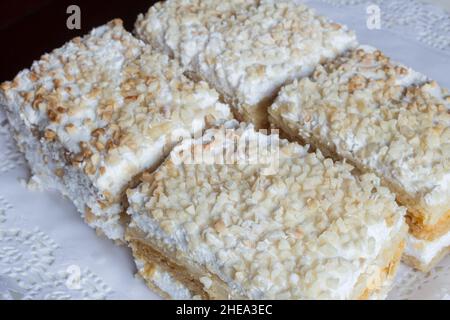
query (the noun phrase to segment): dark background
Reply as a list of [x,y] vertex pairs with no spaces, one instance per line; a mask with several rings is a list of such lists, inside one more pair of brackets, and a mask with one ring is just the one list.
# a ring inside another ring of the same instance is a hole
[[[93,28],[115,18],[121,18],[124,22],[124,26],[128,31],[132,31],[134,23],[138,14],[146,12],[151,5],[158,1],[146,0],[128,0],[116,1],[94,0],[0,0],[0,82],[13,79],[19,71],[30,66],[33,61],[38,59],[43,54],[63,45],[68,40],[87,33]],[[69,16],[66,12],[68,6],[74,4],[80,6],[81,12],[81,30],[69,30],[66,26],[66,21]]]

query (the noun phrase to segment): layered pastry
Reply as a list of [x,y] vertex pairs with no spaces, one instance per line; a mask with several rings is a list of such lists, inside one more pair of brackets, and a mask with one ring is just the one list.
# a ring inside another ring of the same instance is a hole
[[428,271],[450,248],[450,93],[420,73],[394,62],[373,47],[363,46],[333,61],[317,67],[312,75],[284,87],[269,112],[272,125],[280,129],[292,139],[312,145],[335,159],[345,159],[364,173],[375,173],[396,195],[397,201],[408,208],[407,219],[410,231],[405,261],[420,270]]
[[352,166],[344,162],[334,162],[319,152],[309,153],[308,148],[281,139],[275,134],[267,135],[257,132],[250,126],[226,123],[228,130],[223,127],[208,129],[201,138],[185,140],[174,148],[162,165],[154,172],[142,175],[140,185],[127,191],[129,206],[128,211],[131,221],[126,232],[126,239],[131,247],[140,272],[151,288],[156,288],[167,297],[179,298],[230,299],[364,299],[384,296],[396,271],[404,245],[407,227],[403,217],[406,210],[396,203],[394,194],[380,184],[380,179],[373,174],[352,175]]
[[234,0],[230,1],[214,0],[209,1],[167,0],[152,6],[146,14],[138,17],[135,28],[138,37],[179,61],[193,79],[204,79],[219,92],[224,100],[231,105],[237,118],[243,121],[252,122],[258,128],[267,127],[267,110],[281,86],[297,78],[310,74],[318,63],[335,57],[356,45],[356,36],[345,27],[318,15],[310,8],[288,0],[281,1],[269,0]]
[[123,240],[123,227],[120,220],[124,209],[125,189],[134,183],[141,172],[159,165],[178,139],[198,133],[208,124],[231,117],[229,108],[218,101],[219,95],[204,82],[194,83],[186,78],[177,63],[161,53],[155,52],[124,30],[120,20],[115,20],[110,23],[95,29],[83,38],[76,38],[33,63],[32,67],[19,73],[13,81],[3,83],[0,88],[0,104],[5,108],[14,135],[30,166],[32,173],[44,187],[55,188],[71,199],[88,224],[115,240]]

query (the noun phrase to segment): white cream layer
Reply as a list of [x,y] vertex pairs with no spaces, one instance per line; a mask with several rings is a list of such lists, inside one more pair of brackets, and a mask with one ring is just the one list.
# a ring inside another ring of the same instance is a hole
[[432,241],[428,241],[417,238],[410,234],[408,235],[407,240],[407,246],[405,252],[406,255],[414,257],[418,260],[423,264],[427,265],[444,249],[450,245],[450,231],[444,235]]
[[151,276],[152,277],[148,277],[143,274],[143,271],[145,263],[144,261],[139,259],[135,259],[136,265],[139,271],[146,281],[150,281],[154,285],[167,294],[174,300],[188,300],[196,298],[191,293],[189,289],[185,287],[182,283],[175,279],[167,272],[163,270],[157,265],[155,265],[155,270]]

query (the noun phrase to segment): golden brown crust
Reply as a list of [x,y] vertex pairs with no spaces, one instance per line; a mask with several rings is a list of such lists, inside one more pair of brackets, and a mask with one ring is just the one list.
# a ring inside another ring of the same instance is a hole
[[[157,254],[158,258],[146,253],[153,250],[148,246],[144,244],[144,245],[137,241],[132,244],[134,256],[141,260],[145,261],[144,268],[140,273],[149,288],[165,299],[172,299],[172,297],[158,287],[151,281],[152,275],[157,266],[166,272],[168,272],[190,290],[194,295],[198,295],[203,299],[209,299],[208,294],[203,290],[199,280],[194,289],[191,284],[196,280],[183,273],[183,269],[174,269],[165,264],[160,261],[161,254]],[[381,280],[384,281],[392,279],[395,274],[401,259],[405,243],[406,242],[402,241],[395,252],[392,258],[381,271],[380,276]],[[358,298],[358,300],[366,300],[383,291],[383,287],[369,285]]]
[[[406,211],[395,203],[393,194],[383,187],[379,188],[379,179],[372,174],[358,178],[350,174],[350,166],[325,159],[319,154],[309,154],[305,148],[283,141],[280,150],[279,174],[261,176],[260,167],[228,166],[226,172],[216,175],[221,166],[192,166],[176,161],[171,157],[152,175],[148,175],[149,182],[127,192],[131,203],[128,212],[132,217],[131,227],[138,231],[137,235],[127,234],[128,241],[140,241],[173,260],[176,265],[184,267],[187,274],[195,275],[202,283],[211,298],[237,298],[241,295],[252,299],[290,299],[355,299],[366,288],[367,278],[377,275],[390,260],[396,243],[392,237],[398,235],[404,237],[407,228],[402,217]],[[185,142],[174,150],[173,154],[187,156],[206,151],[214,155],[236,137],[244,136],[256,140],[256,133],[250,128],[243,127],[233,131],[234,136],[222,136],[224,132],[217,130],[208,131],[205,139]],[[322,215],[323,199],[337,188],[344,193],[341,199],[329,199],[325,204],[348,203],[357,203],[358,207],[343,206],[334,211],[334,218],[342,214],[339,222]],[[253,212],[267,210],[268,214],[258,218],[258,228],[254,228],[253,218],[247,215],[249,205],[237,206],[236,202],[243,202],[243,198],[254,199],[253,203],[264,202],[261,206],[255,206]],[[365,231],[374,223],[387,231],[389,236],[375,236]],[[210,190],[214,192],[222,184],[228,188],[223,193],[230,191],[230,195],[219,199],[213,194],[209,195]],[[344,281],[354,281],[361,275],[361,285],[354,288],[346,286],[339,290]],[[300,198],[297,190],[309,190],[316,188],[317,192]],[[224,207],[233,208],[233,221],[223,215]],[[383,206],[372,206],[376,190],[380,193],[377,199]],[[349,259],[354,260],[354,273],[348,273]],[[249,255],[258,267],[254,268],[245,262]],[[277,277],[268,276],[276,263]],[[349,258],[346,253],[354,247],[357,252]],[[300,176],[304,172],[314,172],[314,177]],[[318,262],[304,264],[305,256]],[[290,203],[304,203],[304,207],[291,207]],[[355,214],[348,221],[346,213],[354,210]],[[358,229],[357,225],[364,226],[360,232],[348,236]],[[264,240],[268,232],[274,235],[271,239]],[[382,252],[387,246],[390,254],[385,256]],[[234,244],[232,249],[227,247],[231,238]],[[202,248],[201,255],[195,250],[200,244]],[[274,203],[284,210],[273,210]],[[374,248],[372,239],[380,245]],[[268,191],[266,186],[277,186]],[[367,215],[355,216],[366,211]],[[318,240],[317,234],[325,235]],[[370,249],[375,255],[368,256]],[[265,143],[276,143],[273,139]],[[204,263],[206,255],[209,264]],[[359,260],[362,255],[368,259]],[[340,189],[344,182],[347,187]],[[298,173],[299,179],[293,178]]]

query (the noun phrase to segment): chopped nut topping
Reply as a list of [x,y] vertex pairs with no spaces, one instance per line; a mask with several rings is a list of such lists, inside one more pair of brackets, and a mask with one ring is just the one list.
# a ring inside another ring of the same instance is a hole
[[70,134],[74,134],[77,131],[75,125],[72,123],[68,123],[70,124],[66,124],[65,127],[66,132]]
[[282,84],[300,76],[305,76],[308,71],[319,63],[342,53],[356,45],[356,38],[353,32],[342,26],[316,14],[314,10],[291,1],[244,1],[240,0],[224,1],[220,0],[200,1],[169,0],[152,7],[145,15],[140,15],[136,23],[136,32],[140,38],[158,48],[167,48],[165,53],[173,55],[187,70],[191,77],[208,81],[233,105],[239,117],[247,121],[253,121],[258,126],[265,122],[264,115],[255,110],[257,105],[271,100]]
[[105,129],[103,128],[98,128],[96,129],[91,132],[91,136],[97,138],[98,138],[103,135],[105,134]]
[[53,122],[58,122],[60,118],[60,115],[56,112],[53,110],[48,110],[47,115],[49,120]]
[[363,77],[359,75],[355,75],[357,76],[352,77],[349,82],[349,91],[350,93],[354,93],[354,91],[359,90],[365,88],[366,84],[366,79]]
[[[202,139],[185,141],[174,149],[166,162],[157,169],[152,178],[127,192],[132,228],[144,233],[146,241],[153,243],[162,250],[167,250],[166,244],[170,244],[170,249],[182,254],[188,268],[191,264],[205,266],[211,274],[223,280],[230,289],[230,299],[236,291],[243,297],[253,299],[270,299],[283,297],[287,299],[326,298],[343,299],[352,297],[353,285],[343,287],[343,283],[354,283],[360,274],[367,272],[384,250],[391,246],[394,238],[403,237],[406,229],[403,217],[405,210],[396,204],[394,195],[372,174],[357,177],[351,174],[352,166],[326,159],[319,153],[308,153],[307,148],[280,139],[276,136],[266,136],[242,125],[231,132],[215,129],[207,130]],[[257,152],[258,145],[269,146],[276,143],[279,147],[277,174],[264,175],[264,162],[274,161],[275,154],[262,155],[261,163],[245,164],[236,161],[226,165],[216,164],[191,164],[184,161],[201,152],[206,156],[216,155],[243,136],[252,141],[258,139],[258,144],[249,143],[249,153]],[[207,287],[211,287],[215,281],[208,278],[201,281]],[[392,226],[386,224],[386,217],[393,217]],[[155,228],[161,231],[155,236]]]
[[222,220],[218,220],[214,225],[214,229],[218,232],[220,233],[224,231],[225,229],[225,225],[223,221]]

